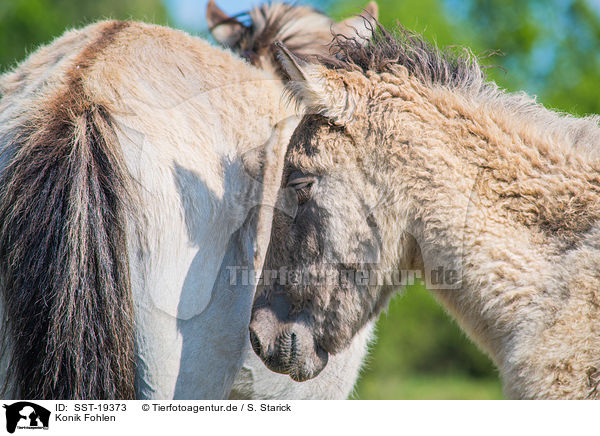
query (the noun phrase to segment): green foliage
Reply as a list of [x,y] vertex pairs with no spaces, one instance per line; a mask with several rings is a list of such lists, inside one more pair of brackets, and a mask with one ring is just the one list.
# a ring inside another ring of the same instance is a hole
[[95,1],[85,0],[0,0],[0,71],[4,71],[26,57],[27,53],[32,51],[42,43],[46,43],[63,34],[66,29],[77,27],[102,19],[112,18],[117,19],[135,19],[159,23],[166,23],[167,16],[160,0],[99,0]]
[[421,286],[412,286],[402,295],[396,296],[392,301],[387,312],[381,316],[377,326],[379,340],[372,354],[370,368],[376,371],[390,374],[395,373],[461,373],[475,377],[495,376],[496,371],[491,363],[461,331],[454,321],[447,315],[432,295]]
[[384,400],[388,399],[417,400],[496,400],[503,399],[501,385],[498,379],[468,377],[462,374],[445,374],[431,373],[426,375],[412,374],[403,374],[391,373],[381,377],[368,376],[362,379],[353,398],[358,399]]
[[524,90],[538,95],[541,102],[550,107],[577,114],[600,113],[600,27],[600,10],[592,8],[593,2],[585,0],[530,0],[526,2],[518,0],[471,0],[469,9],[462,21],[471,25],[476,32],[477,46],[500,50],[507,55],[497,60],[507,70],[505,75],[493,70],[492,77],[509,90]]
[[374,345],[357,388],[357,398],[364,399],[495,399],[502,398],[501,389],[496,370],[491,362],[462,332],[456,324],[434,299],[430,293],[421,286],[412,286],[402,295],[396,296],[392,301],[387,312],[381,316],[377,324],[377,341]]

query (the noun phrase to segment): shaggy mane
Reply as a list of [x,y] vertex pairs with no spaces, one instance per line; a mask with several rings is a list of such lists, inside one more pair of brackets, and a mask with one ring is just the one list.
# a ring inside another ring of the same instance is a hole
[[357,38],[348,38],[342,35],[336,35],[330,49],[331,56],[321,58],[322,63],[330,68],[350,70],[359,70],[363,72],[372,71],[377,73],[392,72],[397,65],[405,67],[411,75],[426,83],[443,85],[455,88],[475,85],[479,87],[485,82],[485,74],[479,64],[476,56],[468,49],[456,50],[452,47],[441,50],[427,40],[421,35],[399,25],[395,32],[390,32],[377,23],[377,27],[372,29],[373,36],[369,41]]
[[537,102],[535,97],[529,96],[523,92],[509,94],[497,86],[495,82],[486,80],[485,67],[480,66],[478,59],[469,49],[452,47],[441,50],[419,34],[400,26],[393,32],[384,29],[380,23],[376,23],[372,38],[367,41],[336,34],[330,48],[330,55],[319,57],[320,63],[327,67],[342,70],[393,74],[398,65],[405,67],[410,74],[426,84],[441,86],[460,91],[470,97],[495,108],[504,107],[508,112],[520,114],[522,121],[577,148],[583,153],[593,158],[600,156],[600,117],[593,115],[585,117],[577,117],[567,114],[549,110]]

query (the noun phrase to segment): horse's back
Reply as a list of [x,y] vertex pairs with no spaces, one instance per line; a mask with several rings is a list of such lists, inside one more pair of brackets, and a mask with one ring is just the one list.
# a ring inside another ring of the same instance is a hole
[[[22,115],[40,110],[51,110],[52,96],[77,84],[83,92],[81,97],[102,105],[110,112],[126,114],[132,110],[147,109],[136,116],[152,115],[150,109],[167,109],[205,98],[211,112],[219,111],[222,118],[239,116],[239,107],[231,107],[231,101],[253,99],[257,105],[269,100],[267,111],[278,102],[281,85],[268,74],[251,66],[228,51],[211,46],[208,42],[171,28],[138,22],[102,21],[78,30],[70,30],[49,44],[38,49],[14,69],[0,77],[0,122],[3,126],[18,114]],[[239,129],[239,118],[235,118],[235,126]],[[259,86],[253,87],[247,84],[259,82]],[[137,99],[138,107],[130,107]]]

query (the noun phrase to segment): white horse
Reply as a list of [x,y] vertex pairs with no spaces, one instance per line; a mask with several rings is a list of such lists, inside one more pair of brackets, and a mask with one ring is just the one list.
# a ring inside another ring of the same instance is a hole
[[[217,398],[237,397],[342,398],[350,392],[366,350],[370,325],[348,353],[331,362],[333,370],[311,384],[299,385],[269,373],[248,349],[248,326],[255,282],[231,277],[231,271],[260,270],[270,230],[271,213],[280,181],[284,150],[296,121],[281,100],[282,81],[268,67],[261,71],[235,56],[179,31],[141,23],[109,21],[70,32],[38,51],[0,81],[0,184],[0,263],[4,341],[3,376],[7,395],[40,398]],[[298,54],[327,44],[322,38],[332,22],[310,9],[271,5],[256,9],[251,17],[254,23],[262,16],[263,30],[277,30],[271,38],[298,42]],[[223,24],[221,35],[232,29],[246,41],[265,42],[254,38],[261,26],[239,27]],[[264,67],[272,60],[270,50],[244,57]]]

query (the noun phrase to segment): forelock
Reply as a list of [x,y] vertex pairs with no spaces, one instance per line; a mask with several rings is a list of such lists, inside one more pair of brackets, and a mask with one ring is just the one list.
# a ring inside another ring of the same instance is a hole
[[331,32],[332,20],[326,15],[309,6],[299,6],[283,3],[268,3],[257,7],[249,12],[250,21],[240,43],[239,51],[261,54],[264,50],[268,50],[274,41],[282,41],[294,54],[305,55],[326,52],[328,43],[333,39]]

